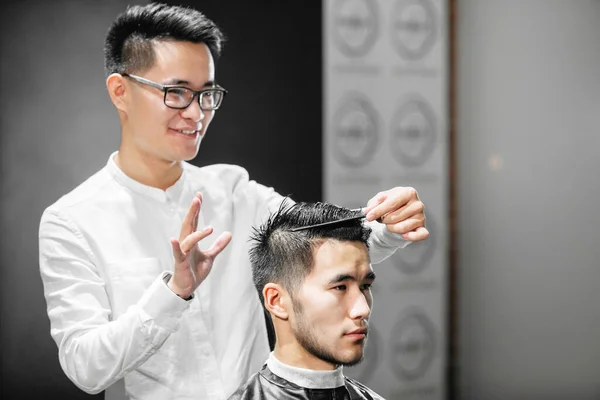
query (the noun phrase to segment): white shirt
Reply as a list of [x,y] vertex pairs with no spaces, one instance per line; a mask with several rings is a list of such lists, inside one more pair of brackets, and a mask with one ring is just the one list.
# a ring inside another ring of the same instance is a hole
[[333,370],[313,370],[291,366],[282,362],[271,352],[266,363],[270,371],[289,382],[293,383],[303,388],[312,389],[333,389],[344,385],[345,383],[343,372],[343,367],[339,366]]
[[[252,280],[248,251],[252,226],[260,225],[272,211],[276,210],[283,198],[273,190],[250,180],[246,171],[241,167],[221,164],[200,168],[184,162],[181,178],[166,190],[146,186],[126,176],[113,161],[115,151],[105,167],[44,211],[39,228],[40,269],[51,327],[51,334],[59,349],[59,361],[66,375],[81,389],[92,394],[106,390],[105,400],[123,399],[123,386],[131,399],[225,399],[261,367],[270,352],[262,307]],[[216,259],[211,272],[190,301],[181,299],[167,287],[164,279],[173,269],[173,258],[169,238],[178,238],[182,221],[197,190],[203,194],[203,200],[198,226],[214,226],[214,233],[199,243],[201,248],[207,249],[221,232],[232,232],[232,241]],[[377,263],[408,243],[399,236],[388,232],[382,224],[372,223],[371,262]]]

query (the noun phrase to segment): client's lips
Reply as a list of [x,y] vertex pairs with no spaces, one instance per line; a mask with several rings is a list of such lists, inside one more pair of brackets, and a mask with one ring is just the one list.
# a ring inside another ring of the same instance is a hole
[[368,330],[365,328],[361,328],[363,329],[358,329],[348,333],[345,335],[365,335],[366,337]]

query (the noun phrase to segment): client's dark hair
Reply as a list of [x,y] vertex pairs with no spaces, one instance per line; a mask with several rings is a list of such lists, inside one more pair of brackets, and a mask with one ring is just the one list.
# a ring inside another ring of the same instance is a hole
[[129,72],[144,71],[153,65],[155,59],[153,41],[160,40],[186,41],[196,43],[204,43],[208,46],[215,61],[220,57],[224,36],[215,23],[198,10],[179,6],[174,6],[158,3],[152,3],[147,5],[138,5],[129,7],[115,19],[106,36],[104,52],[105,60],[105,69],[107,74]]
[[371,231],[370,227],[363,225],[362,219],[357,219],[320,227],[297,231],[291,229],[356,216],[357,211],[322,202],[312,203],[299,203],[291,204],[285,200],[277,211],[261,226],[254,229],[251,239],[253,243],[250,250],[250,258],[254,283],[264,307],[262,291],[265,285],[270,282],[282,284],[292,295],[313,268],[313,249],[327,239],[334,239],[340,241],[357,241],[363,243],[368,247],[368,241]]

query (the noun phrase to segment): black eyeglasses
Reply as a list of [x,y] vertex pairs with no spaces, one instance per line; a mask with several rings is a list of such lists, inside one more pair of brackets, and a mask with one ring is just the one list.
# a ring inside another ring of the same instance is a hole
[[187,87],[174,85],[162,85],[144,78],[126,73],[122,73],[121,75],[132,79],[138,82],[158,89],[164,91],[164,103],[167,107],[175,109],[186,109],[197,96],[200,107],[203,111],[213,111],[218,109],[221,104],[223,99],[227,92],[227,90],[219,86],[215,86],[205,89],[199,91],[195,91]]

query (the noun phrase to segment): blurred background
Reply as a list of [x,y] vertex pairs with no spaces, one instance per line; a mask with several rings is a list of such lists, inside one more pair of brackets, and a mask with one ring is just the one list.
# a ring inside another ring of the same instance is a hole
[[[390,400],[600,399],[600,213],[594,209],[600,190],[600,0],[270,0],[236,1],[198,0],[168,3],[194,6],[209,15],[224,31],[228,39],[217,67],[217,81],[230,91],[193,163],[200,166],[220,162],[243,165],[254,179],[300,201],[326,200],[354,205],[365,203],[376,191],[398,185],[416,187],[426,205],[432,235],[427,244],[412,245],[376,270],[385,278],[375,284],[374,328],[364,364],[347,371]],[[62,373],[50,332],[38,267],[37,230],[44,209],[102,167],[119,143],[118,117],[105,90],[102,48],[105,34],[112,20],[134,0],[6,1],[0,7],[0,348],[2,353],[0,392],[3,399],[40,398],[83,399],[92,397],[78,390]]]

